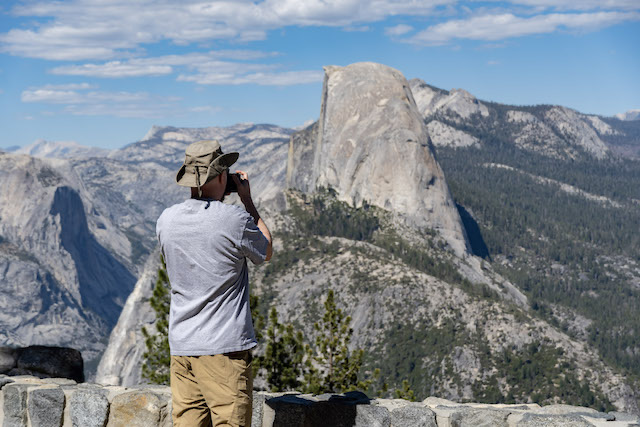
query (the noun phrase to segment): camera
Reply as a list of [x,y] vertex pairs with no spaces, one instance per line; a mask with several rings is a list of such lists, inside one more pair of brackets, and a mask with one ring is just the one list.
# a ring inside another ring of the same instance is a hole
[[233,177],[234,175],[238,177],[238,179],[242,179],[238,173],[228,173],[227,183],[226,186],[225,190],[225,194],[233,193],[237,193],[237,186],[235,181]]

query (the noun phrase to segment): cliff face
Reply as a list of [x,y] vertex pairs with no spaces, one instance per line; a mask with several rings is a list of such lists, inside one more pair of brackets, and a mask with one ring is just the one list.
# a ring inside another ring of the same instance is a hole
[[309,193],[319,187],[331,187],[336,190],[340,199],[360,207],[364,201],[399,214],[411,224],[437,230],[458,255],[467,252],[468,245],[465,232],[442,171],[435,158],[429,137],[407,81],[400,72],[384,65],[371,63],[359,63],[343,67],[326,66],[320,117],[317,124],[292,137],[289,152],[287,178],[287,185]]
[[[123,263],[121,258],[128,247],[118,254],[105,241],[99,242],[91,231],[86,212],[94,209],[83,190],[78,177],[69,170],[69,164],[64,161],[45,161],[22,155],[0,154],[0,236],[0,285],[2,289],[0,300],[0,331],[3,344],[24,346],[33,344],[70,346],[83,350],[85,359],[94,359],[101,350],[103,337],[117,321],[122,306],[136,279]],[[115,243],[124,236],[113,233],[110,242]],[[102,226],[111,229],[112,224]]]
[[150,334],[154,333],[155,314],[149,303],[157,278],[157,271],[160,266],[160,253],[156,250],[149,256],[142,274],[138,280],[123,309],[117,324],[111,332],[108,345],[98,365],[95,382],[106,385],[133,386],[142,382],[141,371],[141,364],[142,356],[145,351],[145,341],[142,331],[142,327],[146,327]]

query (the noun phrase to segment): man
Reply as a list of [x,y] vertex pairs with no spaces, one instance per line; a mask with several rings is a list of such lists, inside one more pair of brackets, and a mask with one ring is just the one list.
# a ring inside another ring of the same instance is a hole
[[[253,203],[247,174],[242,171],[230,176],[228,170],[238,158],[238,152],[224,154],[217,141],[200,141],[187,146],[185,160],[176,177],[178,185],[191,187],[191,198],[166,209],[158,219],[156,231],[165,260],[171,287],[171,303],[169,325],[169,338],[171,357],[171,383],[174,426],[249,426],[251,422],[252,386],[251,350],[256,344],[250,309],[247,258],[255,264],[270,260],[272,252],[271,234]],[[234,179],[238,195],[245,209],[238,206],[223,204],[228,179]]]

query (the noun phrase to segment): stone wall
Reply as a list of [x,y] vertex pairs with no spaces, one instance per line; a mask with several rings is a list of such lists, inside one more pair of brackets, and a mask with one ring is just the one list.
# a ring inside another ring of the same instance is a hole
[[[410,402],[399,399],[370,399],[362,393],[354,392],[338,395],[327,394],[315,396],[292,393],[273,393],[255,392],[252,427],[341,426],[380,427],[529,426],[607,426],[640,426],[640,419],[637,415],[618,413],[601,413],[592,409],[565,405],[552,405],[541,407],[535,404],[500,405],[462,404],[432,397],[420,402]],[[69,426],[90,427],[159,427],[172,426],[170,388],[163,386],[140,386],[132,388],[83,383],[77,384],[74,380],[54,378],[41,379],[31,376],[19,376],[11,377],[0,375],[0,425],[6,427],[65,427]]]

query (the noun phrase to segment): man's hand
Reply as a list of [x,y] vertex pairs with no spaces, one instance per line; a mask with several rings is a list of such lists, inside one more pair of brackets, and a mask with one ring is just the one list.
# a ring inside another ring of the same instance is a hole
[[248,174],[244,171],[236,170],[236,174],[230,175],[235,182],[238,190],[238,195],[242,202],[246,206],[250,202],[252,203]]
[[268,241],[268,245],[266,257],[266,261],[270,261],[272,254],[272,238],[270,232],[258,213],[256,208],[253,203],[251,196],[248,174],[244,171],[236,170],[237,175],[231,175],[237,185],[238,195],[248,213],[253,217],[256,224],[259,229]]

